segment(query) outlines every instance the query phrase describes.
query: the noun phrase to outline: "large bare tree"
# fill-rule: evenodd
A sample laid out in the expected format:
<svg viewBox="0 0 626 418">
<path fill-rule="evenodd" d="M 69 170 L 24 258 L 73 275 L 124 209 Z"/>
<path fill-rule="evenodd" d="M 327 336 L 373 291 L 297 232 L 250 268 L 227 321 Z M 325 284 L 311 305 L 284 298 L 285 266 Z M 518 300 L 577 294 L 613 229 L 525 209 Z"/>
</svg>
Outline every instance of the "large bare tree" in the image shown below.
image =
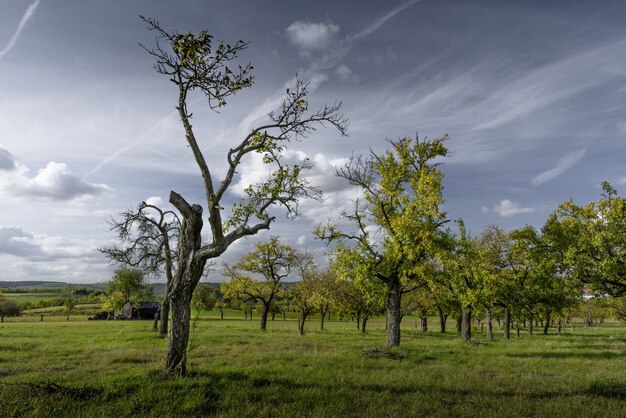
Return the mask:
<svg viewBox="0 0 626 418">
<path fill-rule="evenodd" d="M 171 191 L 169 201 L 177 210 L 181 219 L 175 247 L 177 263 L 168 286 L 167 298 L 171 312 L 171 323 L 165 368 L 168 373 L 183 375 L 186 371 L 186 356 L 190 326 L 190 307 L 193 292 L 204 271 L 208 260 L 215 259 L 225 252 L 230 245 L 239 239 L 269 228 L 275 218 L 269 210 L 280 206 L 291 220 L 299 215 L 298 202 L 303 198 L 320 198 L 320 190 L 309 184 L 302 172 L 312 166 L 307 159 L 300 164 L 289 164 L 281 157 L 285 147 L 292 139 L 305 138 L 319 126 L 334 126 L 342 136 L 346 134 L 347 120 L 339 113 L 340 103 L 310 110 L 308 103 L 309 90 L 307 84 L 298 79 L 287 92 L 279 107 L 268 115 L 268 121 L 252 129 L 241 139 L 233 139 L 234 146 L 225 154 L 226 169 L 222 179 L 216 179 L 204 156 L 192 125 L 192 113 L 189 109 L 189 98 L 192 93 L 203 93 L 210 109 L 216 110 L 226 105 L 226 100 L 241 89 L 251 86 L 253 82 L 251 65 L 231 65 L 249 44 L 240 40 L 232 45 L 216 41 L 206 32 L 182 34 L 164 29 L 155 19 L 141 17 L 150 30 L 156 32 L 156 45 L 152 48 L 143 47 L 155 58 L 155 70 L 169 79 L 178 89 L 177 109 L 184 130 L 186 142 L 192 153 L 203 179 L 205 203 L 208 214 L 209 239 L 203 240 L 203 206 L 192 204 L 175 191 Z M 233 205 L 231 214 L 225 214 L 225 197 L 236 179 L 246 157 L 259 153 L 271 172 L 269 176 L 246 188 L 244 197 Z"/>
<path fill-rule="evenodd" d="M 112 231 L 116 233 L 119 243 L 115 245 L 98 249 L 112 262 L 123 266 L 129 266 L 137 268 L 152 275 L 164 274 L 166 278 L 166 296 L 169 292 L 178 263 L 175 244 L 177 243 L 180 226 L 179 216 L 174 211 L 165 210 L 143 201 L 135 210 L 122 211 L 117 218 L 112 218 L 109 222 Z M 169 300 L 165 296 L 161 309 L 161 320 L 159 330 L 161 336 L 167 335 L 169 318 Z"/>
</svg>

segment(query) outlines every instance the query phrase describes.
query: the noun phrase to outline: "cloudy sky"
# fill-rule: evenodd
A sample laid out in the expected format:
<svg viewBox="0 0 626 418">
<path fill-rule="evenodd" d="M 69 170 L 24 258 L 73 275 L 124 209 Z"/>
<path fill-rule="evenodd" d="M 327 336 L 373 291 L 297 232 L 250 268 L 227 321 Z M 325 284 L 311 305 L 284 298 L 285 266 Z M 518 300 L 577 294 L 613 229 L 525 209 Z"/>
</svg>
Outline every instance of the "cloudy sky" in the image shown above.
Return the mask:
<svg viewBox="0 0 626 418">
<path fill-rule="evenodd" d="M 296 73 L 314 86 L 313 103 L 341 101 L 350 123 L 348 139 L 330 129 L 318 131 L 306 141 L 292 144 L 289 151 L 292 158 L 308 157 L 316 163 L 310 178 L 325 190 L 325 203 L 307 202 L 301 219 L 293 222 L 280 218 L 270 231 L 235 245 L 221 261 L 232 261 L 249 251 L 254 241 L 278 234 L 289 244 L 323 253 L 310 232 L 313 226 L 349 203 L 355 192 L 333 175 L 335 166 L 343 164 L 350 154 L 385 149 L 384 139 L 415 135 L 438 137 L 447 133 L 452 156 L 444 164 L 446 208 L 451 219 L 463 217 L 473 233 L 492 223 L 510 229 L 528 224 L 540 226 L 557 204 L 571 197 L 580 204 L 598 198 L 603 179 L 626 191 L 626 1 L 527 1 L 521 2 L 448 0 L 332 1 L 277 0 L 191 1 L 139 0 L 135 1 L 13 0 L 0 3 L 0 280 L 44 280 L 94 282 L 107 280 L 114 270 L 95 249 L 113 242 L 105 219 L 146 199 L 165 205 L 170 190 L 176 190 L 192 201 L 202 203 L 202 185 L 174 109 L 177 98 L 176 87 L 152 69 L 152 59 L 138 44 L 153 45 L 154 38 L 137 15 L 157 18 L 164 26 L 181 32 L 206 30 L 226 42 L 251 41 L 241 60 L 254 64 L 255 85 L 234 97 L 220 114 L 205 110 L 201 99 L 191 103 L 196 131 L 211 167 L 218 173 L 224 168 L 224 152 L 267 112 Z M 264 174 L 255 161 L 248 161 L 232 197 L 251 179 Z"/>
</svg>

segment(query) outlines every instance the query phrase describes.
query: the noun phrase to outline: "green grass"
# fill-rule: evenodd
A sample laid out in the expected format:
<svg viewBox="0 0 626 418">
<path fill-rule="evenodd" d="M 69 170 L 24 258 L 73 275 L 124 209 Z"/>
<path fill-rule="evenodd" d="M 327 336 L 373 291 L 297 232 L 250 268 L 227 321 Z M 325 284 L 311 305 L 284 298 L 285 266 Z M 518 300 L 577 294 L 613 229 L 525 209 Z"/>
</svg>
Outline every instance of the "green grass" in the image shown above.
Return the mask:
<svg viewBox="0 0 626 418">
<path fill-rule="evenodd" d="M 3 293 L 2 295 L 8 299 L 14 301 L 18 303 L 25 302 L 33 302 L 53 300 L 63 298 L 62 294 L 57 292 L 58 293 Z"/>
<path fill-rule="evenodd" d="M 60 317 L 42 322 L 29 318 L 10 318 L 0 325 L 0 416 L 69 416 L 92 417 L 125 416 L 217 416 L 240 417 L 277 416 L 287 417 L 306 416 L 318 417 L 461 416 L 481 417 L 502 416 L 574 416 L 621 417 L 626 415 L 626 327 L 614 324 L 588 329 L 578 328 L 561 335 L 539 335 L 488 342 L 478 332 L 474 344 L 463 344 L 452 331 L 444 336 L 433 331 L 423 334 L 414 328 L 412 320 L 405 320 L 401 347 L 397 351 L 404 359 L 365 359 L 361 353 L 384 344 L 384 325 L 381 319 L 370 321 L 367 335 L 361 335 L 350 322 L 328 322 L 325 331 L 318 331 L 318 321 L 308 323 L 306 336 L 297 335 L 296 321 L 270 320 L 267 332 L 258 331 L 259 321 L 202 319 L 196 322 L 191 337 L 188 367 L 191 373 L 185 379 L 162 375 L 166 341 L 151 331 L 151 321 L 86 321 L 84 317 L 73 317 L 69 322 Z"/>
</svg>

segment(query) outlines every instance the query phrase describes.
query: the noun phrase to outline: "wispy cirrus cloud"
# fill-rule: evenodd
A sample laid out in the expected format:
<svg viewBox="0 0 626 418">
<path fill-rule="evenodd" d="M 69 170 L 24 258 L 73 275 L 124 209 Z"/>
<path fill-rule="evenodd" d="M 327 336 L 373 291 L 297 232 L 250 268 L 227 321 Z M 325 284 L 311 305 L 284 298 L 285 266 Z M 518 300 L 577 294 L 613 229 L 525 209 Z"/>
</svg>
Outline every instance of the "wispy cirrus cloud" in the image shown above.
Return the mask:
<svg viewBox="0 0 626 418">
<path fill-rule="evenodd" d="M 29 6 L 26 10 L 20 21 L 17 29 L 9 40 L 5 48 L 0 51 L 0 60 L 8 53 L 12 50 L 24 28 L 35 12 L 41 0 L 37 0 Z"/>
<path fill-rule="evenodd" d="M 565 172 L 571 168 L 583 158 L 586 152 L 586 148 L 580 150 L 569 153 L 563 157 L 558 161 L 556 166 L 539 174 L 531 180 L 531 183 L 534 187 L 540 185 L 552 180 Z"/>
</svg>

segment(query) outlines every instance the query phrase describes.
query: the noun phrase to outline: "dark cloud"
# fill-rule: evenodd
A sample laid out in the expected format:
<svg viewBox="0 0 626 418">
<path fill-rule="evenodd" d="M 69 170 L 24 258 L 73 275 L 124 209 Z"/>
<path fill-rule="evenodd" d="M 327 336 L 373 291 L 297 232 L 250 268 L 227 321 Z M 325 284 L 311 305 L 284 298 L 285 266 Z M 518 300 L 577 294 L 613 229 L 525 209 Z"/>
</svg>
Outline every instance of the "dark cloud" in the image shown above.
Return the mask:
<svg viewBox="0 0 626 418">
<path fill-rule="evenodd" d="M 5 149 L 0 147 L 0 170 L 9 171 L 11 171 L 15 170 L 17 166 L 16 161 L 12 154 L 10 153 Z"/>
</svg>

